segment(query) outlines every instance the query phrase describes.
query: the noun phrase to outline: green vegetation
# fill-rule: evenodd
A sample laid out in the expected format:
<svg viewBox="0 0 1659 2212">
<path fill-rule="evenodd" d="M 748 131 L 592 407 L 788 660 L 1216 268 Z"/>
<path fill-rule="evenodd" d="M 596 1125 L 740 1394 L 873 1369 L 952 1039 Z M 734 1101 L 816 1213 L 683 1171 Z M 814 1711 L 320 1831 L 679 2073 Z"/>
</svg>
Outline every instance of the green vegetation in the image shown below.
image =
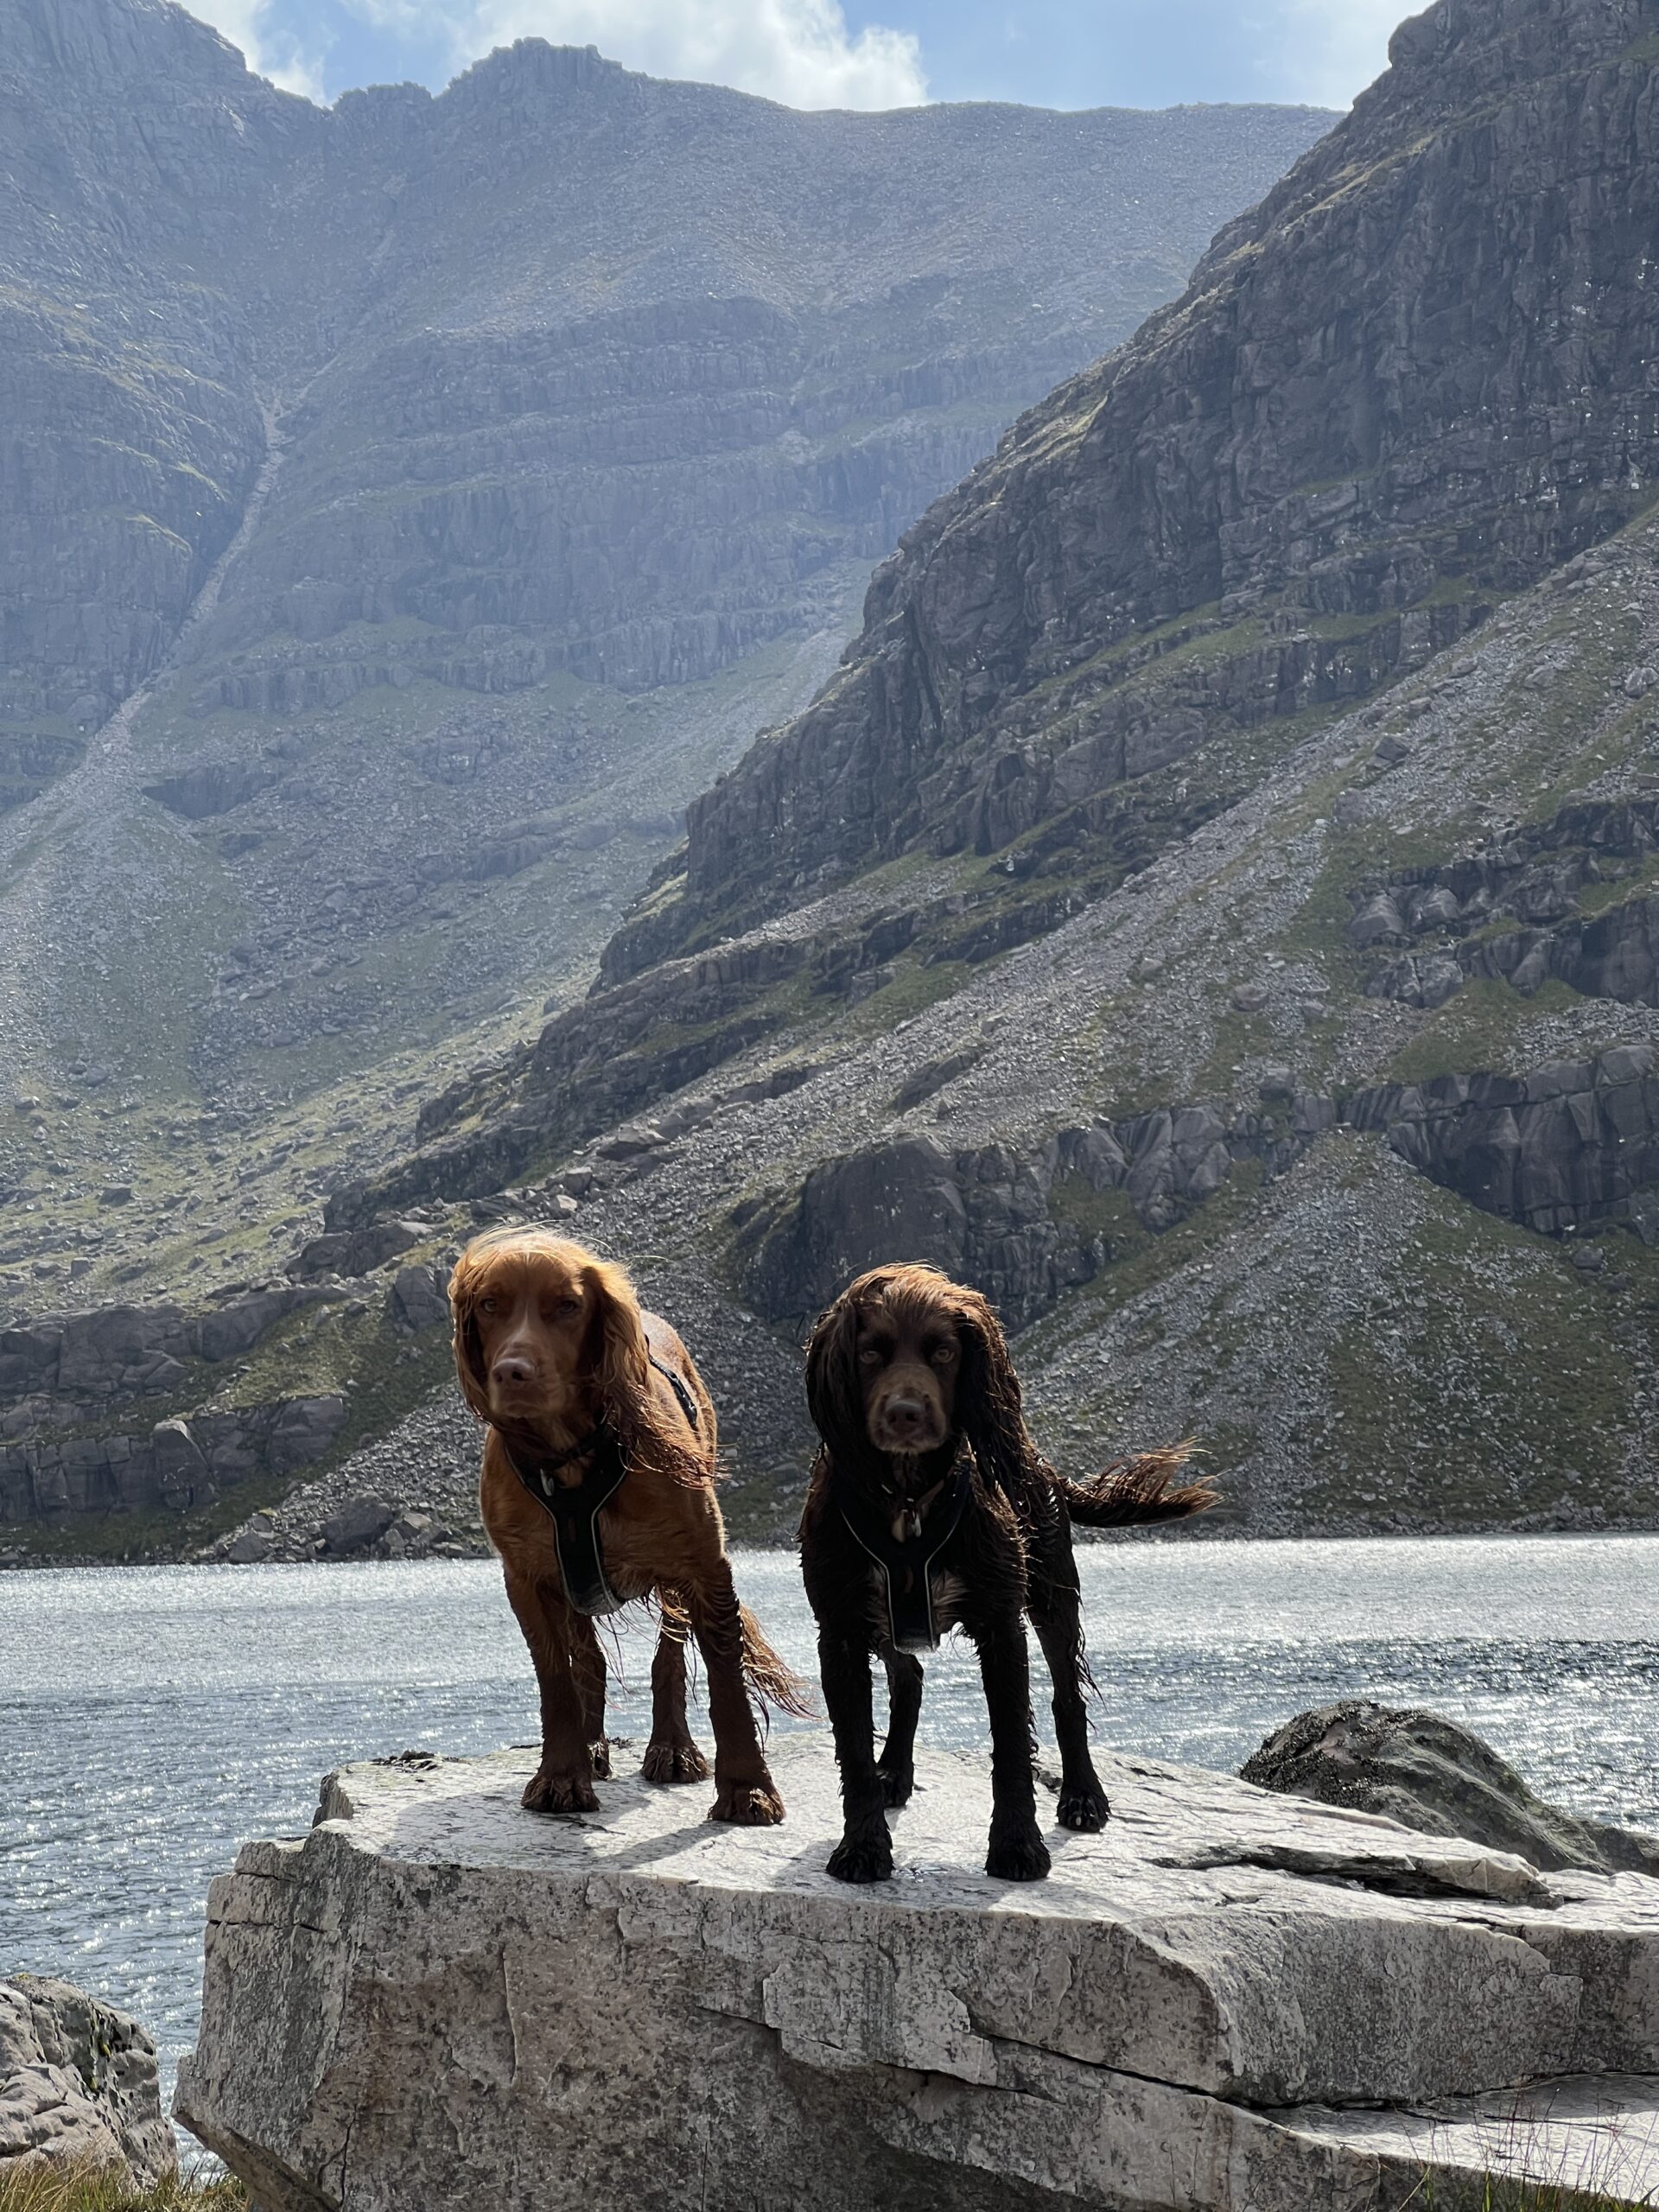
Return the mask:
<svg viewBox="0 0 1659 2212">
<path fill-rule="evenodd" d="M 1147 1249 L 1154 1242 L 1154 1233 L 1141 1223 L 1127 1194 L 1122 1189 L 1096 1189 L 1080 1174 L 1058 1179 L 1049 1194 L 1049 1213 L 1057 1222 L 1073 1227 L 1081 1236 L 1104 1241 L 1114 1266 Z"/>
<path fill-rule="evenodd" d="M 251 1405 L 269 1402 L 280 1396 L 345 1394 L 347 1421 L 327 1459 L 305 1470 L 308 1480 L 402 1416 L 448 1372 L 448 1345 L 435 1335 L 416 1342 L 393 1331 L 382 1305 L 355 1314 L 345 1306 L 303 1309 L 273 1327 L 250 1352 L 220 1403 Z M 404 1255 L 404 1265 L 431 1255 L 430 1250 Z"/>
<path fill-rule="evenodd" d="M 1325 1379 L 1334 1420 L 1310 1465 L 1328 1470 L 1302 1495 L 1313 1512 L 1352 1509 L 1352 1468 L 1361 1468 L 1393 1505 L 1434 1520 L 1480 1526 L 1490 1518 L 1489 1473 L 1503 1474 L 1522 1511 L 1548 1511 L 1578 1491 L 1617 1510 L 1624 1489 L 1630 1417 L 1655 1352 L 1654 1314 L 1659 1312 L 1659 1258 L 1623 1236 L 1610 1249 L 1624 1292 L 1576 1269 L 1567 1248 L 1487 1215 L 1426 1182 L 1414 1190 L 1413 1221 L 1395 1263 L 1395 1281 L 1413 1286 L 1408 1300 L 1389 1294 L 1375 1310 L 1350 1319 L 1336 1333 L 1325 1354 Z"/>
<path fill-rule="evenodd" d="M 137 2189 L 109 2172 L 79 2167 L 41 2169 L 0 2178 L 0 2212 L 245 2212 L 250 2200 L 242 2183 L 228 2177 L 186 2172 L 150 2190 Z"/>
<path fill-rule="evenodd" d="M 969 981 L 977 969 L 960 961 L 923 962 L 911 957 L 896 963 L 894 976 L 888 984 L 849 1011 L 840 1001 L 830 1000 L 825 1009 L 837 1012 L 836 1037 L 860 1040 L 882 1033 L 953 995 Z"/>
<path fill-rule="evenodd" d="M 1089 1328 L 1097 1329 L 1103 1319 L 1122 1310 L 1142 1293 L 1189 1264 L 1201 1263 L 1210 1248 L 1224 1242 L 1256 1204 L 1262 1186 L 1262 1172 L 1255 1161 L 1241 1161 L 1217 1192 L 1162 1232 L 1149 1231 L 1140 1224 L 1125 1194 L 1116 1192 L 1089 1192 L 1080 1200 L 1073 1180 L 1056 1185 L 1057 1218 L 1075 1220 L 1121 1240 L 1105 1269 L 1055 1314 L 1036 1324 L 1020 1340 L 1034 1348 L 1034 1363 L 1044 1363 L 1086 1311 Z"/>
<path fill-rule="evenodd" d="M 1518 1071 L 1546 1056 L 1531 1035 L 1547 1020 L 1585 1003 L 1582 995 L 1555 978 L 1548 980 L 1530 997 L 1524 997 L 1502 981 L 1480 977 L 1466 983 L 1447 1004 L 1428 1017 L 1415 1036 L 1392 1059 L 1386 1072 L 1391 1080 L 1417 1084 L 1454 1073 Z"/>
<path fill-rule="evenodd" d="M 1651 2212 L 1652 2198 L 1637 2202 L 1623 2196 L 1596 2194 L 1593 2177 L 1579 2185 L 1565 2182 L 1541 2183 L 1490 2175 L 1479 2182 L 1440 2179 L 1429 2171 L 1396 2209 L 1396 2212 Z"/>
<path fill-rule="evenodd" d="M 1659 857 L 1650 857 L 1630 875 L 1586 885 L 1578 896 L 1580 913 L 1587 919 L 1638 901 L 1659 889 Z"/>
</svg>

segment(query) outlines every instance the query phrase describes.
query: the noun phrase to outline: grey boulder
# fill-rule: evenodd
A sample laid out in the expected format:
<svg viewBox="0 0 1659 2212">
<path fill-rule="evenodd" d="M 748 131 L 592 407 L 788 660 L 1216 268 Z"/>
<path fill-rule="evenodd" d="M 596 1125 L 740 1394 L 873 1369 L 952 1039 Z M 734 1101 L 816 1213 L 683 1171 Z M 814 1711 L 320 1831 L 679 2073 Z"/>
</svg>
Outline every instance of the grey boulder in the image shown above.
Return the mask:
<svg viewBox="0 0 1659 2212">
<path fill-rule="evenodd" d="M 322 1524 L 322 1533 L 329 1552 L 340 1554 L 363 1550 L 378 1541 L 396 1519 L 398 1508 L 385 1500 L 364 1497 L 350 1500 Z"/>
<path fill-rule="evenodd" d="M 414 1263 L 399 1269 L 390 1293 L 390 1303 L 394 1317 L 416 1333 L 448 1328 L 451 1319 L 445 1270 Z"/>
<path fill-rule="evenodd" d="M 1478 1736 L 1440 1715 L 1419 1709 L 1389 1709 L 1370 1700 L 1345 1700 L 1300 1715 L 1268 1738 L 1241 1770 L 1244 1780 L 1260 1787 L 1386 1816 L 1425 1834 L 1468 1838 L 1523 1858 L 1542 1870 L 1577 1868 L 1605 1872 L 1630 1871 L 1659 1875 L 1659 1840 L 1575 1815 L 1538 1799 L 1514 1770 Z"/>
<path fill-rule="evenodd" d="M 187 1421 L 175 1416 L 154 1424 L 150 1438 L 157 1482 L 165 1504 L 181 1512 L 212 1501 L 217 1494 L 206 1459 Z"/>
<path fill-rule="evenodd" d="M 137 2022 L 61 1980 L 21 1974 L 0 1982 L 0 2196 L 12 2177 L 48 2166 L 77 2166 L 109 2171 L 142 2187 L 154 2186 L 178 2171 L 174 2133 L 161 2109 L 155 2045 Z"/>
<path fill-rule="evenodd" d="M 334 1274 L 351 1278 L 368 1274 L 419 1243 L 429 1232 L 422 1224 L 396 1220 L 373 1223 L 356 1230 L 330 1232 L 308 1241 L 289 1264 L 287 1273 L 296 1279 Z"/>
<path fill-rule="evenodd" d="M 334 1442 L 346 1420 L 346 1403 L 340 1395 L 330 1394 L 286 1400 L 277 1407 L 266 1442 L 267 1467 L 278 1475 L 287 1475 L 321 1456 Z"/>
</svg>

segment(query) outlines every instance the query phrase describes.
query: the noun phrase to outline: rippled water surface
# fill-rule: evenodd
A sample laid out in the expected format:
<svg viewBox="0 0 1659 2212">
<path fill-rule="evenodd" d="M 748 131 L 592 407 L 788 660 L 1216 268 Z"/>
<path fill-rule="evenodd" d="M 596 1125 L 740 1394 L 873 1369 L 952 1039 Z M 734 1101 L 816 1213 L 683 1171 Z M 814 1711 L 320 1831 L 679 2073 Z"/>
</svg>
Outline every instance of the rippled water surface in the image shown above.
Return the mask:
<svg viewBox="0 0 1659 2212">
<path fill-rule="evenodd" d="M 165 1568 L 0 1575 L 0 1967 L 60 1972 L 140 2015 L 161 2042 L 169 2071 L 194 2037 L 204 1891 L 244 1837 L 296 1833 L 308 1824 L 320 1775 L 344 1761 L 417 1746 L 462 1753 L 528 1739 L 535 1731 L 533 1681 L 493 1562 L 284 1568 Z M 1305 1707 L 1351 1693 L 1433 1705 L 1488 1737 L 1540 1790 L 1579 1809 L 1659 1828 L 1659 1538 L 1559 1539 L 1096 1546 L 1082 1555 L 1090 1644 L 1104 1696 L 1096 1734 L 1115 1746 L 1232 1770 L 1271 1728 Z M 811 1672 L 813 1634 L 791 1555 L 754 1553 L 739 1559 L 739 1586 L 791 1661 Z M 983 1740 L 983 1709 L 969 1649 L 954 1642 L 931 1664 L 923 1737 L 951 1746 Z M 615 1732 L 643 1733 L 645 1649 L 636 1632 L 623 1638 L 626 1680 L 612 1703 Z"/>
</svg>

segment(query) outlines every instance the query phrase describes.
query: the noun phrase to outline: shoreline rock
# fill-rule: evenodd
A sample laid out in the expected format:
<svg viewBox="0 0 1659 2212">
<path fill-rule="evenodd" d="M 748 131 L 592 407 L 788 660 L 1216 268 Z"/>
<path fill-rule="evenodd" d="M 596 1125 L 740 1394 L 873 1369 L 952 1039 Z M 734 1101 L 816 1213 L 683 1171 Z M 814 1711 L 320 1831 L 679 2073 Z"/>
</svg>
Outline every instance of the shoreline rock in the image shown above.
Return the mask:
<svg viewBox="0 0 1659 2212">
<path fill-rule="evenodd" d="M 835 1765 L 825 1745 L 782 1744 L 774 1763 L 791 1815 L 780 1829 L 734 1832 L 706 1822 L 705 1792 L 650 1789 L 622 1750 L 596 1815 L 548 1821 L 518 1808 L 533 1753 L 449 1761 L 425 1754 L 346 1769 L 326 1782 L 317 1824 L 302 1840 L 250 1843 L 210 1893 L 201 2039 L 181 2071 L 175 2115 L 249 2183 L 267 2212 L 424 2212 L 435 2203 L 718 2212 L 799 2199 L 809 2172 L 815 2212 L 937 2211 L 1239 2212 L 1268 2205 L 1395 2212 L 1433 2168 L 1443 2203 L 1488 2171 L 1570 2184 L 1588 2173 L 1633 2196 L 1659 2183 L 1659 1883 L 1637 1876 L 1548 1875 L 1479 1844 L 1417 1835 L 1379 1817 L 1289 1802 L 1227 1778 L 1137 1759 L 1103 1761 L 1117 1816 L 1100 1837 L 1058 1835 L 1053 1877 L 1028 1889 L 992 1883 L 981 1872 L 988 1791 L 981 1759 L 924 1756 L 916 1799 L 895 1821 L 899 1875 L 878 1892 L 849 1892 L 821 1872 L 839 1825 Z"/>
<path fill-rule="evenodd" d="M 137 2187 L 150 2188 L 178 2173 L 176 2139 L 161 2108 L 156 2050 L 150 2037 L 135 2020 L 60 1980 L 20 1974 L 0 1981 L 0 2188 L 12 2177 L 43 2168 L 75 2166 L 113 2171 Z"/>
<path fill-rule="evenodd" d="M 1659 1839 L 1576 1815 L 1538 1798 L 1516 1771 L 1482 1739 L 1443 1716 L 1418 1708 L 1390 1709 L 1368 1700 L 1349 1700 L 1300 1714 L 1269 1736 L 1241 1770 L 1242 1780 L 1273 1791 L 1385 1816 L 1421 1833 L 1470 1838 L 1522 1856 L 1540 1869 L 1659 1874 Z"/>
</svg>

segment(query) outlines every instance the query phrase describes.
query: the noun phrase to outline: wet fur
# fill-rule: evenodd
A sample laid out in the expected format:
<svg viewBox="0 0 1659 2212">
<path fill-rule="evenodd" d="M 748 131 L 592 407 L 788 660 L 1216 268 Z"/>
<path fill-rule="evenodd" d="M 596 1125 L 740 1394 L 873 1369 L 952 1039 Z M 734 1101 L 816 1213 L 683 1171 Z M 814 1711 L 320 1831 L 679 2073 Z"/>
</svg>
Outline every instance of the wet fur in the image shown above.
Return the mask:
<svg viewBox="0 0 1659 2212">
<path fill-rule="evenodd" d="M 606 1660 L 594 1624 L 566 1602 L 551 1517 L 521 1484 L 503 1443 L 543 1455 L 569 1448 L 601 1427 L 616 1439 L 626 1472 L 599 1519 L 607 1578 L 619 1597 L 658 1602 L 662 1624 L 652 1666 L 652 1728 L 641 1772 L 655 1783 L 696 1782 L 709 1770 L 687 1724 L 685 1643 L 695 1637 L 704 1662 L 716 1749 L 715 1819 L 764 1826 L 784 1816 L 761 1748 L 751 1699 L 803 1711 L 801 1686 L 736 1599 L 715 1489 L 717 1430 L 714 1404 L 685 1347 L 667 1322 L 643 1312 L 625 1271 L 576 1244 L 539 1230 L 494 1231 L 467 1246 L 449 1281 L 456 1374 L 467 1403 L 487 1427 L 480 1481 L 480 1509 L 537 1673 L 543 1728 L 541 1765 L 523 1795 L 527 1808 L 557 1814 L 596 1809 L 592 1782 L 610 1773 L 605 1726 Z M 491 1363 L 518 1351 L 539 1379 L 523 1400 L 505 1399 Z M 695 1427 L 652 1357 L 679 1373 L 697 1410 Z M 514 1314 L 510 1343 L 486 1307 L 490 1300 Z M 569 1310 L 554 1324 L 544 1319 L 547 1300 Z"/>
<path fill-rule="evenodd" d="M 828 1871 L 854 1883 L 887 1878 L 893 1864 L 886 1809 L 906 1802 L 913 1783 L 913 1742 L 924 1681 L 919 1660 L 893 1649 L 877 1605 L 872 1561 L 850 1533 L 835 1498 L 839 1485 L 854 1487 L 871 1509 L 892 1510 L 896 1494 L 920 1495 L 949 1473 L 964 1444 L 974 1459 L 970 1502 L 934 1568 L 952 1594 L 947 1611 L 976 1645 L 991 1728 L 994 1803 L 986 1872 L 1005 1880 L 1041 1878 L 1051 1858 L 1036 1821 L 1028 1662 L 1022 1615 L 1029 1614 L 1052 1679 L 1054 1726 L 1063 1759 L 1058 1821 L 1072 1830 L 1097 1831 L 1110 1812 L 1090 1754 L 1084 1693 L 1092 1681 L 1086 1666 L 1071 1524 L 1118 1528 L 1190 1517 L 1216 1503 L 1206 1485 L 1177 1484 L 1185 1446 L 1116 1463 L 1088 1485 L 1061 1478 L 1039 1453 L 1022 1417 L 1020 1386 L 1000 1327 L 986 1300 L 930 1268 L 881 1268 L 861 1277 L 820 1318 L 808 1349 L 807 1395 L 822 1446 L 814 1465 L 800 1532 L 804 1585 L 818 1624 L 821 1675 L 842 1774 L 845 1831 Z M 860 1366 L 861 1316 L 893 1316 L 906 1344 L 953 1330 L 957 1345 L 944 1437 L 935 1447 L 905 1461 L 877 1447 L 869 1432 L 879 1399 Z M 880 1656 L 889 1680 L 889 1732 L 880 1755 L 874 1750 L 870 1656 Z"/>
</svg>

